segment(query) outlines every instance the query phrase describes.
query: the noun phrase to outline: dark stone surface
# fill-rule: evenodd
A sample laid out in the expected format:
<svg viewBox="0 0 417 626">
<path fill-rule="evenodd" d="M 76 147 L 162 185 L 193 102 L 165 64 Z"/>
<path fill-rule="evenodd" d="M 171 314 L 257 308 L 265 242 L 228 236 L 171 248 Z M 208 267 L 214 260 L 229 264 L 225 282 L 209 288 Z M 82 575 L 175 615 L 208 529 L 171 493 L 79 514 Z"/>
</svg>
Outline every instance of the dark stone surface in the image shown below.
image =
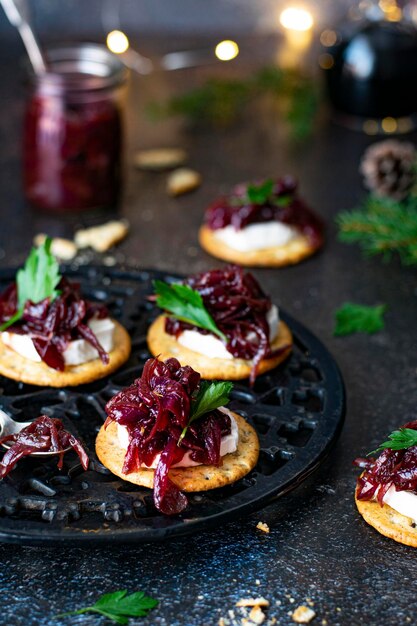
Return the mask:
<svg viewBox="0 0 417 626">
<path fill-rule="evenodd" d="M 304 195 L 327 220 L 327 245 L 320 255 L 292 269 L 256 271 L 257 276 L 280 304 L 318 335 L 336 357 L 345 379 L 348 397 L 347 421 L 342 436 L 326 463 L 303 486 L 251 517 L 201 535 L 164 544 L 93 549 L 48 549 L 1 546 L 0 582 L 2 593 L 1 624 L 105 624 L 93 615 L 52 622 L 53 614 L 88 604 L 100 594 L 120 588 L 143 589 L 160 600 L 160 606 L 149 618 L 130 622 L 165 626 L 214 625 L 241 596 L 261 594 L 271 600 L 270 617 L 275 616 L 280 624 L 292 624 L 287 612 L 310 597 L 315 603 L 317 625 L 324 619 L 331 625 L 394 625 L 414 622 L 417 568 L 414 550 L 382 538 L 359 518 L 352 499 L 357 472 L 351 465 L 352 458 L 373 448 L 390 430 L 415 415 L 417 354 L 415 270 L 394 262 L 386 266 L 378 260 L 363 259 L 357 249 L 337 242 L 333 218 L 339 211 L 355 204 L 362 193 L 356 166 L 368 139 L 322 121 L 311 140 L 297 147 L 290 143 L 279 120 L 269 111 L 255 111 L 234 128 L 218 131 L 188 131 L 175 121 L 150 125 L 143 114 L 144 103 L 202 78 L 204 72 L 195 70 L 174 75 L 158 75 L 140 80 L 135 77 L 129 96 L 129 153 L 138 148 L 162 145 L 182 145 L 190 151 L 190 164 L 203 173 L 204 183 L 197 192 L 174 200 L 165 195 L 165 175 L 130 171 L 121 212 L 132 224 L 131 236 L 121 245 L 119 254 L 134 265 L 188 272 L 219 265 L 198 248 L 196 233 L 206 203 L 237 181 L 288 171 L 298 175 Z M 22 198 L 19 168 L 20 124 L 24 97 L 16 50 L 2 47 L 2 89 L 0 163 L 2 267 L 22 261 L 34 234 L 41 230 L 70 235 L 75 224 L 88 223 L 104 216 L 85 216 L 62 219 L 46 217 L 31 211 Z M 359 335 L 341 339 L 332 338 L 333 311 L 347 299 L 366 304 L 387 303 L 386 330 L 371 337 Z M 255 530 L 258 519 L 267 522 L 272 530 L 268 536 Z"/>
</svg>

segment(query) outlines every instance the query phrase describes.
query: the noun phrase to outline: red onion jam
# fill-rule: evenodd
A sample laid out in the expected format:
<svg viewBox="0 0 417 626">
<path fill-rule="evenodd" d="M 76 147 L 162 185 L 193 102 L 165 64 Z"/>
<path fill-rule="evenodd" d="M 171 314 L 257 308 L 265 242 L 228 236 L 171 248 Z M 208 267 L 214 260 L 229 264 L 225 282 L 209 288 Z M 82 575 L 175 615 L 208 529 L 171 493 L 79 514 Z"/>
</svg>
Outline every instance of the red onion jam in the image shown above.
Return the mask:
<svg viewBox="0 0 417 626">
<path fill-rule="evenodd" d="M 22 318 L 6 330 L 10 332 L 30 336 L 37 352 L 44 363 L 55 370 L 62 371 L 66 368 L 63 354 L 70 342 L 82 338 L 96 349 L 102 362 L 108 364 L 109 357 L 88 325 L 89 321 L 94 318 L 101 319 L 108 317 L 108 311 L 104 305 L 87 301 L 80 295 L 80 285 L 62 278 L 58 286 L 60 293 L 52 302 L 47 298 L 38 303 L 26 302 Z M 17 312 L 17 288 L 15 282 L 6 288 L 0 296 L 0 325 L 8 321 Z"/>
<path fill-rule="evenodd" d="M 357 498 L 360 500 L 371 500 L 375 498 L 383 506 L 383 498 L 392 485 L 398 491 L 412 491 L 417 493 L 417 446 L 412 446 L 408 448 L 396 451 L 389 448 L 385 449 L 377 459 L 370 458 L 365 461 L 364 459 L 357 459 L 353 462 L 360 467 L 365 468 L 358 480 Z M 417 430 L 417 420 L 404 425 L 405 428 Z"/>
<path fill-rule="evenodd" d="M 214 270 L 189 277 L 184 283 L 200 293 L 206 308 L 214 320 L 218 328 L 224 333 L 227 338 L 226 348 L 234 357 L 252 361 L 252 369 L 250 377 L 251 385 L 255 381 L 260 361 L 265 358 L 274 357 L 288 349 L 288 344 L 276 350 L 271 349 L 267 314 L 270 310 L 272 305 L 270 298 L 263 292 L 259 284 L 250 272 L 245 272 L 237 266 L 229 266 L 224 269 Z M 168 334 L 179 336 L 185 329 L 195 329 L 196 327 L 171 317 L 167 317 L 165 329 Z M 198 328 L 199 332 L 207 335 L 208 331 Z"/>
<path fill-rule="evenodd" d="M 190 425 L 180 445 L 177 444 L 181 434 L 189 419 L 192 398 L 199 389 L 201 375 L 188 366 L 182 367 L 174 357 L 163 362 L 153 357 L 146 362 L 141 377 L 135 380 L 132 385 L 116 394 L 106 405 L 107 418 L 105 426 L 112 421 L 126 427 L 129 434 L 129 443 L 122 472 L 128 474 L 140 469 L 142 464 L 150 467 L 158 454 L 160 454 L 154 477 L 154 502 L 157 509 L 167 515 L 177 514 L 184 510 L 188 503 L 186 497 L 170 479 L 168 473 L 170 468 L 182 460 L 185 454 L 189 453 L 191 459 L 201 464 L 220 466 L 221 462 L 220 452 L 221 438 L 231 433 L 231 418 L 221 411 L 215 410 L 204 415 Z"/>
<path fill-rule="evenodd" d="M 87 470 L 89 463 L 89 459 L 87 454 L 79 440 L 66 430 L 61 420 L 42 415 L 18 433 L 6 436 L 0 439 L 0 444 L 12 442 L 12 444 L 5 454 L 0 464 L 0 479 L 4 478 L 7 474 L 11 472 L 19 460 L 23 458 L 39 452 L 48 453 L 59 453 L 58 469 L 62 469 L 63 463 L 63 458 L 67 447 L 73 449 L 77 454 L 84 469 Z"/>
<path fill-rule="evenodd" d="M 217 230 L 231 225 L 237 230 L 242 229 L 250 224 L 277 221 L 293 226 L 306 236 L 311 246 L 318 249 L 323 243 L 323 222 L 307 205 L 297 194 L 297 183 L 293 177 L 285 176 L 275 181 L 271 195 L 266 202 L 260 204 L 250 203 L 246 198 L 247 185 L 237 185 L 229 196 L 221 197 L 208 207 L 205 214 L 205 223 L 211 230 Z"/>
</svg>

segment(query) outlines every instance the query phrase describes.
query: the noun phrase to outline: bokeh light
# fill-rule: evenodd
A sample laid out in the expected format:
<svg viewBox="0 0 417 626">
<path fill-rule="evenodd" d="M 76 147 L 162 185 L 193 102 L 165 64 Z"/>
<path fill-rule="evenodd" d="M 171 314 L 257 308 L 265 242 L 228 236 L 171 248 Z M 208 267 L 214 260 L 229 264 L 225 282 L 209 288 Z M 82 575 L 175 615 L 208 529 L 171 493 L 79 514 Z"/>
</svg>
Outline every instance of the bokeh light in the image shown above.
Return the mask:
<svg viewBox="0 0 417 626">
<path fill-rule="evenodd" d="M 280 22 L 283 27 L 289 30 L 300 31 L 307 31 L 311 29 L 314 23 L 312 14 L 306 9 L 294 7 L 289 7 L 284 9 L 280 15 Z"/>
<path fill-rule="evenodd" d="M 106 41 L 108 47 L 110 51 L 116 54 L 120 54 L 127 51 L 129 47 L 129 41 L 127 36 L 121 30 L 115 30 L 108 33 Z"/>
<path fill-rule="evenodd" d="M 239 53 L 239 49 L 238 45 L 235 41 L 229 40 L 225 40 L 218 43 L 215 48 L 215 54 L 218 59 L 222 61 L 229 61 L 237 57 Z"/>
</svg>

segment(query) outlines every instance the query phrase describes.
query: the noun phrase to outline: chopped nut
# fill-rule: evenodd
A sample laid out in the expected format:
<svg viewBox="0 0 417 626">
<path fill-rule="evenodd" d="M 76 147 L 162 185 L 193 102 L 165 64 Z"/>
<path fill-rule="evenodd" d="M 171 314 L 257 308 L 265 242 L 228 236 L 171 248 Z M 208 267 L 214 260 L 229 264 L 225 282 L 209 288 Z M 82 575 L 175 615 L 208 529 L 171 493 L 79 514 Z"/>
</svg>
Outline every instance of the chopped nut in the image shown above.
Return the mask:
<svg viewBox="0 0 417 626">
<path fill-rule="evenodd" d="M 266 599 L 262 597 L 257 597 L 259 598 L 243 598 L 239 600 L 236 604 L 237 607 L 257 607 L 255 606 L 264 607 L 268 607 L 270 602 Z"/>
<path fill-rule="evenodd" d="M 218 621 L 218 626 L 226 626 L 226 623 L 223 617 L 220 617 Z"/>
<path fill-rule="evenodd" d="M 185 168 L 180 168 L 171 173 L 168 177 L 167 182 L 167 191 L 169 195 L 176 196 L 184 194 L 191 191 L 200 186 L 202 179 L 200 174 L 193 170 Z"/>
<path fill-rule="evenodd" d="M 304 605 L 300 605 L 291 615 L 293 621 L 300 624 L 306 624 L 313 620 L 316 614 L 312 609 Z"/>
<path fill-rule="evenodd" d="M 71 260 L 76 256 L 77 252 L 77 247 L 73 241 L 66 239 L 56 237 L 58 238 L 52 238 L 51 250 L 54 255 L 60 259 L 65 260 Z M 34 237 L 34 244 L 38 246 L 42 245 L 46 239 L 47 235 L 40 233 Z"/>
<path fill-rule="evenodd" d="M 256 527 L 258 529 L 266 533 L 269 533 L 270 531 L 269 527 L 266 523 L 259 521 Z"/>
<path fill-rule="evenodd" d="M 129 228 L 126 222 L 114 220 L 107 223 L 78 231 L 75 235 L 75 242 L 77 246 L 81 248 L 90 247 L 99 252 L 105 252 L 121 241 L 127 236 Z"/>
<path fill-rule="evenodd" d="M 262 624 L 264 621 L 266 616 L 262 610 L 259 605 L 253 607 L 249 614 L 249 619 L 255 624 Z"/>
<path fill-rule="evenodd" d="M 134 161 L 135 166 L 141 169 L 160 171 L 166 169 L 177 167 L 184 164 L 187 160 L 188 155 L 185 150 L 177 148 L 159 148 L 159 149 L 140 150 L 135 154 Z"/>
</svg>

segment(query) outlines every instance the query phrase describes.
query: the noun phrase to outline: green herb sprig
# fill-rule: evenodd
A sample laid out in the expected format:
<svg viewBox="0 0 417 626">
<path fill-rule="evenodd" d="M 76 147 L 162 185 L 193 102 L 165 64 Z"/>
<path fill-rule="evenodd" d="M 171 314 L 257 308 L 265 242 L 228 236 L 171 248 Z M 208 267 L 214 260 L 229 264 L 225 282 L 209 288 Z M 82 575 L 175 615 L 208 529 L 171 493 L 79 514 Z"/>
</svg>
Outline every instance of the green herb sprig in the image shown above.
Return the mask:
<svg viewBox="0 0 417 626">
<path fill-rule="evenodd" d="M 233 383 L 220 381 L 218 382 L 214 382 L 202 381 L 198 392 L 191 405 L 190 417 L 187 425 L 183 430 L 178 441 L 178 445 L 180 445 L 187 432 L 188 428 L 192 423 L 203 415 L 225 405 L 229 402 L 231 392 L 233 387 Z"/>
<path fill-rule="evenodd" d="M 18 271 L 16 276 L 18 307 L 15 315 L 6 322 L 0 328 L 0 333 L 22 318 L 25 304 L 28 300 L 35 304 L 47 298 L 53 301 L 60 292 L 56 288 L 62 278 L 59 272 L 59 265 L 51 250 L 52 239 L 46 238 L 44 242 L 37 248 L 33 247 L 23 267 Z"/>
<path fill-rule="evenodd" d="M 102 595 L 94 605 L 65 613 L 55 616 L 58 618 L 90 612 L 99 614 L 104 616 L 116 623 L 122 625 L 128 624 L 129 618 L 140 617 L 145 617 L 153 609 L 158 605 L 158 601 L 146 595 L 140 591 L 127 595 L 127 590 L 121 590 Z"/>
<path fill-rule="evenodd" d="M 341 213 L 337 219 L 340 240 L 349 243 L 358 243 L 367 256 L 380 255 L 388 261 L 393 255 L 397 254 L 404 265 L 417 265 L 417 196 L 413 195 L 407 200 L 401 202 L 386 198 L 369 195 L 358 209 Z"/>
<path fill-rule="evenodd" d="M 386 449 L 398 450 L 407 449 L 413 446 L 417 446 L 417 431 L 413 429 L 405 428 L 401 428 L 394 431 L 388 436 L 388 440 L 382 443 L 377 449 L 372 451 L 368 453 L 368 456 L 382 451 Z"/>
<path fill-rule="evenodd" d="M 293 198 L 292 194 L 287 194 L 276 196 L 273 194 L 274 182 L 272 179 L 267 179 L 259 184 L 249 184 L 246 189 L 246 194 L 240 199 L 239 204 L 243 204 L 248 203 L 258 205 L 262 205 L 268 202 L 281 207 L 285 207 L 292 203 Z"/>
<path fill-rule="evenodd" d="M 335 314 L 336 323 L 333 334 L 336 336 L 343 336 L 360 332 L 370 334 L 376 333 L 384 328 L 384 321 L 383 317 L 387 308 L 386 305 L 367 306 L 347 302 L 340 307 Z"/>
<path fill-rule="evenodd" d="M 226 337 L 217 326 L 214 320 L 205 307 L 201 296 L 199 293 L 188 286 L 177 283 L 169 284 L 159 280 L 155 280 L 153 284 L 155 290 L 157 306 L 169 313 L 179 320 L 209 331 L 218 336 L 223 342 L 227 341 Z"/>
</svg>

